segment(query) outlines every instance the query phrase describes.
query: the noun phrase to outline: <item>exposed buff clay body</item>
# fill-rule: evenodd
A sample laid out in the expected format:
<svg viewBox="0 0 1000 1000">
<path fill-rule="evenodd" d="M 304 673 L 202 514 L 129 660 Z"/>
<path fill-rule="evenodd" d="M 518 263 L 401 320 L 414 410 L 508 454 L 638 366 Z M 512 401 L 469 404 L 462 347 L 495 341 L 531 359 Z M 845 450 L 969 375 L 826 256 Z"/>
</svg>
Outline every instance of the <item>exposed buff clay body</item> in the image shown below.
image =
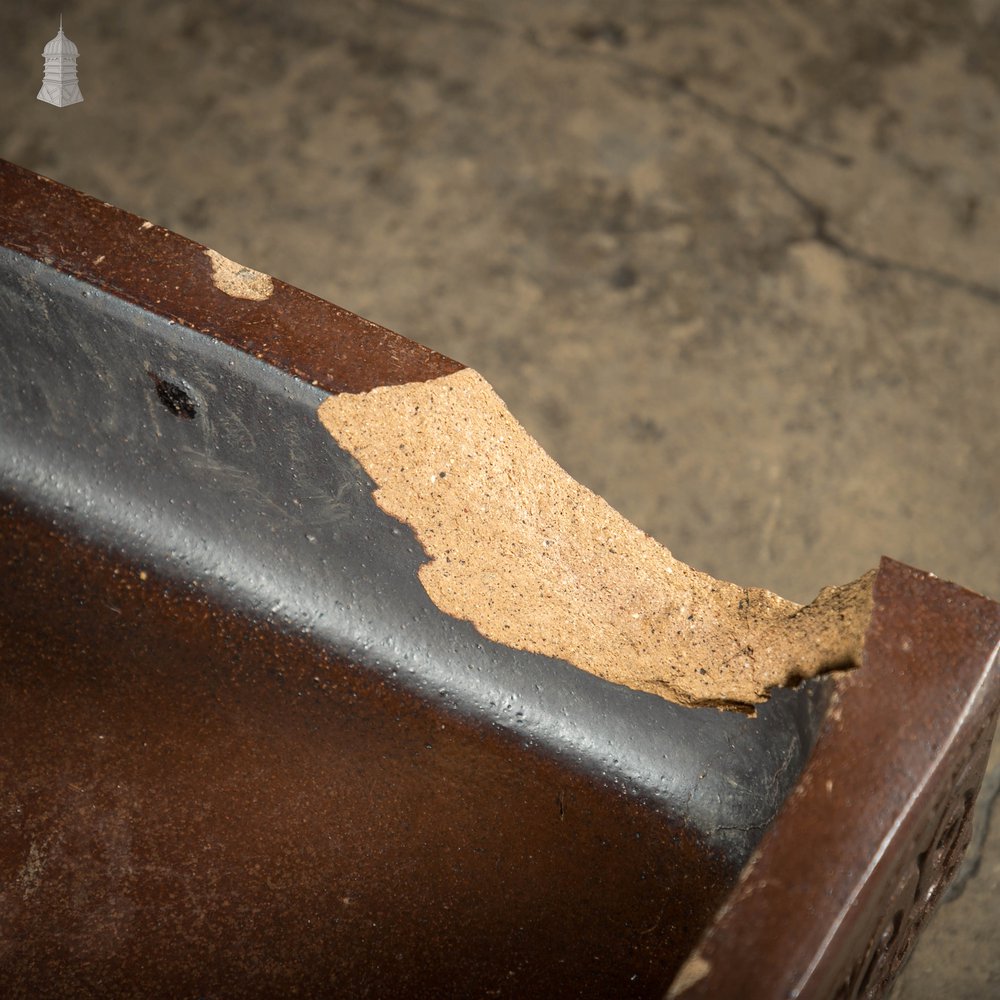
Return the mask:
<svg viewBox="0 0 1000 1000">
<path fill-rule="evenodd" d="M 769 688 L 859 662 L 862 639 L 870 616 L 872 573 L 845 587 L 825 589 L 813 603 L 802 608 L 767 591 L 719 581 L 689 567 L 570 476 L 530 437 L 479 373 L 466 369 L 437 379 L 330 397 L 318 410 L 326 429 L 358 460 L 377 485 L 375 500 L 385 512 L 411 525 L 429 557 L 418 575 L 432 601 L 448 614 L 471 621 L 484 636 L 504 644 L 561 658 L 601 677 L 683 703 L 746 706 L 765 699 Z"/>
</svg>

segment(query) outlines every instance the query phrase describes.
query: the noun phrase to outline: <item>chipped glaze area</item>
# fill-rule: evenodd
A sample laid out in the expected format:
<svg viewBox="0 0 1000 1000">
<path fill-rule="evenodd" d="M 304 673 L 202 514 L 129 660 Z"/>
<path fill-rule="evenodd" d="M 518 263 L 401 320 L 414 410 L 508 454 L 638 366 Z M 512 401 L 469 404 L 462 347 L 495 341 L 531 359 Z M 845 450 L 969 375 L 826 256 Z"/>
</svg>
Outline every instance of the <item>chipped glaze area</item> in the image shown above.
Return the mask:
<svg viewBox="0 0 1000 1000">
<path fill-rule="evenodd" d="M 273 281 L 270 276 L 237 263 L 210 249 L 205 249 L 205 253 L 210 259 L 212 266 L 212 277 L 215 287 L 231 297 L 259 301 L 267 300 L 273 292 Z"/>
<path fill-rule="evenodd" d="M 378 484 L 373 498 L 387 514 L 410 525 L 429 557 L 418 573 L 427 594 L 446 614 L 470 621 L 487 639 L 562 659 L 603 678 L 687 704 L 748 705 L 766 699 L 768 688 L 856 662 L 870 611 L 870 576 L 847 588 L 830 588 L 806 609 L 762 589 L 718 581 L 687 566 L 564 471 L 521 426 L 479 373 L 466 369 L 437 379 L 329 397 L 318 409 L 322 424 Z"/>
</svg>

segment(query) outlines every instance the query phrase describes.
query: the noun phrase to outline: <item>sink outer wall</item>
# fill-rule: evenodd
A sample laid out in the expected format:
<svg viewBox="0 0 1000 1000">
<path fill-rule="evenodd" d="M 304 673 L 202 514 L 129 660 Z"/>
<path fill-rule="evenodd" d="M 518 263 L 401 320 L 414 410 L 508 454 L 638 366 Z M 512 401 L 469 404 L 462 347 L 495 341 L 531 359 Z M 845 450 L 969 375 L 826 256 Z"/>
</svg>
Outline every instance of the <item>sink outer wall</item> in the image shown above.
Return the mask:
<svg viewBox="0 0 1000 1000">
<path fill-rule="evenodd" d="M 797 778 L 826 695 L 821 683 L 781 692 L 752 719 L 711 709 L 691 710 L 604 682 L 563 662 L 494 644 L 432 606 L 416 577 L 424 554 L 407 526 L 386 517 L 370 498 L 374 484 L 318 423 L 315 412 L 326 391 L 170 318 L 170 303 L 152 309 L 64 273 L 30 253 L 0 249 L 0 476 L 3 570 L 0 579 L 0 761 L 5 824 L 0 834 L 0 983 L 9 995 L 268 994 L 291 989 L 358 995 L 660 995 Z M 157 393 L 157 379 L 182 388 L 196 408 L 193 420 L 172 413 Z"/>
</svg>

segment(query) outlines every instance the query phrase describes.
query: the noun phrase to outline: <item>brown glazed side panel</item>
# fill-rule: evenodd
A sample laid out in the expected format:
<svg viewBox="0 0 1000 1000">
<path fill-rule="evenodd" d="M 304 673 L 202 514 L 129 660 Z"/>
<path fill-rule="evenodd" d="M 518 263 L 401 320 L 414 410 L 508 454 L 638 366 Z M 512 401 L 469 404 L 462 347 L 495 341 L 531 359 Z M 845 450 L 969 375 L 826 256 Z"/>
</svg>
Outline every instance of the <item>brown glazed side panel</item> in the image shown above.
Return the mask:
<svg viewBox="0 0 1000 1000">
<path fill-rule="evenodd" d="M 863 667 L 839 677 L 837 696 L 803 775 L 669 996 L 692 1000 L 802 998 L 849 1000 L 884 996 L 905 959 L 906 953 L 955 872 L 968 841 L 970 820 L 997 719 L 1000 679 L 994 655 L 1000 636 L 1000 604 L 888 559 L 883 559 L 875 587 L 875 611 L 866 641 Z"/>
<path fill-rule="evenodd" d="M 869 917 L 857 920 L 853 933 L 841 948 L 847 957 L 856 956 L 852 965 L 840 960 L 841 984 L 834 995 L 835 1000 L 875 999 L 887 995 L 911 948 L 956 873 L 971 837 L 974 807 L 987 762 L 998 715 L 994 711 L 967 746 L 956 746 L 952 761 L 947 764 L 920 825 L 918 816 L 906 827 L 918 827 L 912 836 L 895 851 L 895 866 L 884 879 L 869 881 L 856 906 Z"/>
<path fill-rule="evenodd" d="M 0 244 L 72 275 L 150 311 L 228 343 L 331 393 L 367 391 L 377 386 L 423 381 L 460 370 L 464 366 L 401 336 L 279 280 L 273 280 L 273 294 L 261 301 L 236 298 L 215 287 L 211 262 L 204 247 L 177 234 L 6 161 L 0 160 Z"/>
<path fill-rule="evenodd" d="M 153 565 L 138 566 L 88 548 L 13 505 L 0 503 L 0 996 L 5 998 L 214 997 L 658 997 L 735 879 L 730 863 L 713 857 L 683 823 L 487 725 L 448 712 L 276 625 L 224 609 L 196 589 L 167 581 Z"/>
</svg>

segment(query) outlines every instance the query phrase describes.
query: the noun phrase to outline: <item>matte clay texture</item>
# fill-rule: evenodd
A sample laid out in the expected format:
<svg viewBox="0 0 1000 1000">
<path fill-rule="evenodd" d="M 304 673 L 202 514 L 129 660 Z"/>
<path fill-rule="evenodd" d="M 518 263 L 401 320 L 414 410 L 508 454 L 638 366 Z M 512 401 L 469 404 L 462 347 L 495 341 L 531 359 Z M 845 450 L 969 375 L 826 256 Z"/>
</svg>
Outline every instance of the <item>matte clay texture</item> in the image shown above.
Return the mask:
<svg viewBox="0 0 1000 1000">
<path fill-rule="evenodd" d="M 352 453 L 376 483 L 375 500 L 386 513 L 411 525 L 430 559 L 419 570 L 419 578 L 433 602 L 448 614 L 471 621 L 485 637 L 515 647 L 563 659 L 598 676 L 686 704 L 747 705 L 764 700 L 770 688 L 859 661 L 862 638 L 871 613 L 871 573 L 845 588 L 828 588 L 806 609 L 764 590 L 718 581 L 676 560 L 669 551 L 572 478 L 530 437 L 480 374 L 468 369 L 427 382 L 379 388 L 366 393 L 332 395 L 319 409 L 320 419 L 340 445 Z"/>
<path fill-rule="evenodd" d="M 270 276 L 246 267 L 225 257 L 214 250 L 206 249 L 205 253 L 211 260 L 213 272 L 213 282 L 218 289 L 235 298 L 262 301 L 270 297 L 273 292 L 273 281 Z"/>
</svg>

